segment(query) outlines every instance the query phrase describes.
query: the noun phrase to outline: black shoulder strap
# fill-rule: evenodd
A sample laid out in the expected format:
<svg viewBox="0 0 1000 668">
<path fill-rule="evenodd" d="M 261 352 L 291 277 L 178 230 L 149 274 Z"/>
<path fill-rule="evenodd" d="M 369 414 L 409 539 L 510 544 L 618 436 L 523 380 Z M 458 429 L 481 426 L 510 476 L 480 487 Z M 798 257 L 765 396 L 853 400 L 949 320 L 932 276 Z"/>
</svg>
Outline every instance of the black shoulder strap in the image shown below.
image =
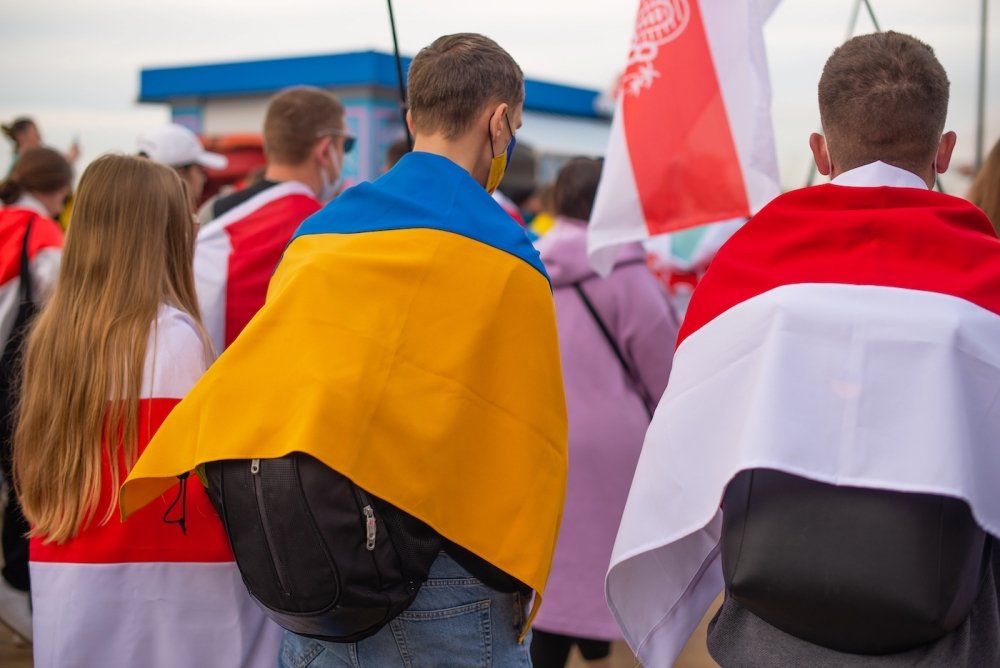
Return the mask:
<svg viewBox="0 0 1000 668">
<path fill-rule="evenodd" d="M 605 338 L 609 346 L 638 393 L 647 414 L 652 417 L 641 382 L 622 354 L 612 334 L 583 289 L 582 282 L 572 284 L 580 298 Z"/>
<path fill-rule="evenodd" d="M 22 242 L 22 247 L 20 257 L 20 268 L 19 272 L 21 301 L 31 303 L 33 296 L 32 281 L 30 269 L 29 242 L 33 222 L 37 217 L 37 213 L 28 220 Z"/>
<path fill-rule="evenodd" d="M 32 216 L 27 225 L 23 240 L 20 261 L 20 301 L 17 307 L 16 316 L 8 337 L 0 349 L 0 465 L 9 471 L 11 441 L 14 427 L 14 411 L 17 403 L 15 394 L 18 386 L 17 377 L 21 369 L 21 360 L 23 343 L 28 326 L 37 309 L 32 300 L 32 289 L 30 272 L 29 241 L 32 223 L 37 216 Z"/>
</svg>

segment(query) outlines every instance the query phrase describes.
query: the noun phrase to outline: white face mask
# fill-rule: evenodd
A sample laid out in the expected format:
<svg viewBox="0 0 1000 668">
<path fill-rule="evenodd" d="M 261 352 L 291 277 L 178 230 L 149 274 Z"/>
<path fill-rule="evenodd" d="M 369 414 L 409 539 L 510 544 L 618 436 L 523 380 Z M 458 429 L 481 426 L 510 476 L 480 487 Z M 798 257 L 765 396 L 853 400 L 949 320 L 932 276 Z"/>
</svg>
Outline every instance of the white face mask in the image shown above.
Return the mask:
<svg viewBox="0 0 1000 668">
<path fill-rule="evenodd" d="M 337 150 L 331 149 L 330 153 L 331 161 L 334 165 L 336 176 L 332 178 L 325 167 L 320 167 L 321 181 L 321 190 L 319 194 L 319 200 L 324 203 L 333 199 L 339 192 L 342 180 L 342 172 L 343 162 Z"/>
</svg>

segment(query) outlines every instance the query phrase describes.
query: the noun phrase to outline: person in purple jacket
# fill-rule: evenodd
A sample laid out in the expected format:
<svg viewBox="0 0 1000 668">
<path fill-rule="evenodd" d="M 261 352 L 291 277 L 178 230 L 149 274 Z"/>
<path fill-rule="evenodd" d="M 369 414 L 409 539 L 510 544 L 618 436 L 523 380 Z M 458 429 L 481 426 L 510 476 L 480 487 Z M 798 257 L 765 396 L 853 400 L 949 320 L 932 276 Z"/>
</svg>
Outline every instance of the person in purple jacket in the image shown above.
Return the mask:
<svg viewBox="0 0 1000 668">
<path fill-rule="evenodd" d="M 600 661 L 610 654 L 610 642 L 621 637 L 604 598 L 604 580 L 618 527 L 650 417 L 667 384 L 679 322 L 667 294 L 646 267 L 644 250 L 638 242 L 622 247 L 611 275 L 601 280 L 586 260 L 586 231 L 602 166 L 599 160 L 579 158 L 569 161 L 559 172 L 555 185 L 556 224 L 536 245 L 553 284 L 569 424 L 569 471 L 566 503 L 544 603 L 535 621 L 531 651 L 535 668 L 563 668 L 574 645 L 587 661 Z"/>
</svg>

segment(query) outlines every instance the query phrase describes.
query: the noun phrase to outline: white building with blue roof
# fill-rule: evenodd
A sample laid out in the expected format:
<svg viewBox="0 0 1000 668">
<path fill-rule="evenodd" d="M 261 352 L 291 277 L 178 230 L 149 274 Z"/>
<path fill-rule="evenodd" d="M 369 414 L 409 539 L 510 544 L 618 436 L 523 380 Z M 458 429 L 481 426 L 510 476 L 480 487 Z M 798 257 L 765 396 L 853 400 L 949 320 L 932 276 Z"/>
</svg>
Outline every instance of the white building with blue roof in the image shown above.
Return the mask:
<svg viewBox="0 0 1000 668">
<path fill-rule="evenodd" d="M 346 106 L 346 124 L 359 141 L 356 149 L 347 158 L 344 175 L 349 182 L 374 178 L 380 173 L 387 146 L 403 135 L 395 60 L 393 55 L 373 50 L 332 54 L 172 67 L 145 68 L 141 72 L 139 102 L 169 104 L 173 120 L 205 135 L 260 133 L 269 97 L 281 89 L 296 85 L 313 85 L 333 91 Z M 578 155 L 603 156 L 610 128 L 609 105 L 599 91 L 530 79 L 526 80 L 523 124 L 517 138 L 535 148 L 539 166 L 539 181 L 553 179 L 556 168 L 565 158 Z M 411 59 L 404 58 L 402 62 L 405 77 Z"/>
</svg>

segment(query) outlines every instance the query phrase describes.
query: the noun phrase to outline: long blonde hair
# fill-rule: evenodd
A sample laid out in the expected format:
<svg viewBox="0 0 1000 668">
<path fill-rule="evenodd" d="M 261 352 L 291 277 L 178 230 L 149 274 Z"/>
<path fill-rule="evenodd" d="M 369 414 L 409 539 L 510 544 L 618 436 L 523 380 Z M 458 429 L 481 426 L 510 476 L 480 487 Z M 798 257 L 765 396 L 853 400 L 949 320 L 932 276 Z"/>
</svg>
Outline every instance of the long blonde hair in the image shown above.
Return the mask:
<svg viewBox="0 0 1000 668">
<path fill-rule="evenodd" d="M 971 187 L 969 194 L 969 200 L 981 208 L 991 220 L 995 229 L 1000 234 L 1000 141 L 997 141 L 983 163 Z"/>
<path fill-rule="evenodd" d="M 37 319 L 27 343 L 19 415 L 13 446 L 13 479 L 33 535 L 60 544 L 74 537 L 102 512 L 102 525 L 112 518 L 117 503 L 121 463 L 130 471 L 138 455 L 138 408 L 148 339 L 161 304 L 171 305 L 199 320 L 192 266 L 195 229 L 182 182 L 173 170 L 144 158 L 110 155 L 95 160 L 82 175 L 63 252 L 60 272 L 53 295 Z M 102 485 L 110 485 L 111 502 L 107 508 L 99 509 Z M 102 463 L 107 460 L 111 480 L 102 480 Z"/>
</svg>

